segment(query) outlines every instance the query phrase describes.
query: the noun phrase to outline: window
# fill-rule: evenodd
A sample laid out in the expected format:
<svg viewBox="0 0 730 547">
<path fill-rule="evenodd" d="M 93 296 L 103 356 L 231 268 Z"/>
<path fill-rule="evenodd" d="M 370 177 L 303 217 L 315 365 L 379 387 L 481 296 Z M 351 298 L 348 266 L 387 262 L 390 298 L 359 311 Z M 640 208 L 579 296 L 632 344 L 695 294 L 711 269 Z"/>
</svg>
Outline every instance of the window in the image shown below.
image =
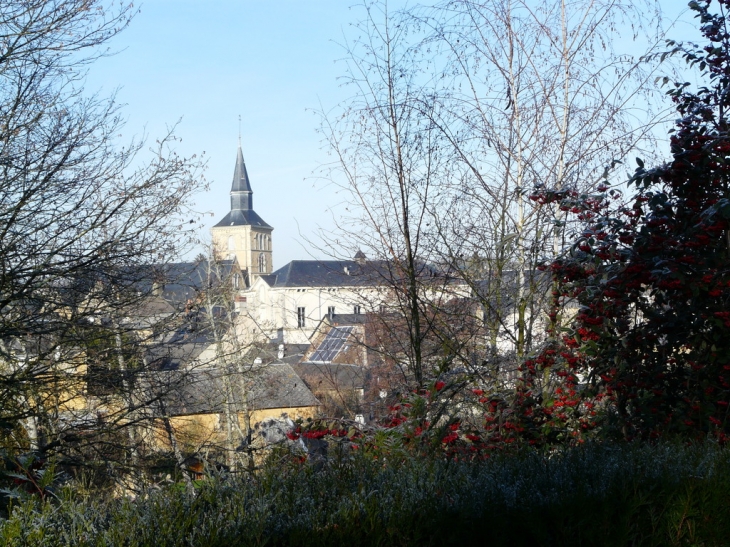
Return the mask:
<svg viewBox="0 0 730 547">
<path fill-rule="evenodd" d="M 327 314 L 331 319 L 335 314 L 335 307 L 333 306 L 329 306 L 328 309 Z"/>
<path fill-rule="evenodd" d="M 235 273 L 233 276 L 233 285 L 234 289 L 239 289 L 240 287 L 240 277 L 238 273 Z"/>
<path fill-rule="evenodd" d="M 263 253 L 259 255 L 258 263 L 259 273 L 265 273 L 266 271 L 266 258 L 264 254 Z"/>
<path fill-rule="evenodd" d="M 303 307 L 298 307 L 297 310 L 297 325 L 300 329 L 301 328 L 305 327 L 306 319 L 305 308 Z"/>
<path fill-rule="evenodd" d="M 235 250 L 235 240 L 234 236 L 230 235 L 228 239 L 228 250 L 231 251 Z"/>
<path fill-rule="evenodd" d="M 353 313 L 356 314 L 356 315 L 361 313 L 361 306 L 359 305 L 355 305 L 353 309 Z"/>
</svg>

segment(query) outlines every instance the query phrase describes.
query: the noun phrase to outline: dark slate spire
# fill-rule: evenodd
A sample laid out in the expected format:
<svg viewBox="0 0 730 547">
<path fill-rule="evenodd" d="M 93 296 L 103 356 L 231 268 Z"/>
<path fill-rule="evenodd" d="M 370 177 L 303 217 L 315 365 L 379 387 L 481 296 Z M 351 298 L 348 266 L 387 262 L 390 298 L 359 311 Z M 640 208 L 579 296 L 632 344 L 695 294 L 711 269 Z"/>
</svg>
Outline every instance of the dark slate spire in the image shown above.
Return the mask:
<svg viewBox="0 0 730 547">
<path fill-rule="evenodd" d="M 253 211 L 252 200 L 252 192 L 246 167 L 241 147 L 239 142 L 236 162 L 230 196 L 231 194 L 231 211 L 216 226 L 216 227 L 246 225 L 257 226 L 267 228 L 272 228 Z"/>
<path fill-rule="evenodd" d="M 239 145 L 238 150 L 231 191 L 231 210 L 252 210 L 252 191 L 250 186 L 249 179 L 241 148 Z"/>
</svg>

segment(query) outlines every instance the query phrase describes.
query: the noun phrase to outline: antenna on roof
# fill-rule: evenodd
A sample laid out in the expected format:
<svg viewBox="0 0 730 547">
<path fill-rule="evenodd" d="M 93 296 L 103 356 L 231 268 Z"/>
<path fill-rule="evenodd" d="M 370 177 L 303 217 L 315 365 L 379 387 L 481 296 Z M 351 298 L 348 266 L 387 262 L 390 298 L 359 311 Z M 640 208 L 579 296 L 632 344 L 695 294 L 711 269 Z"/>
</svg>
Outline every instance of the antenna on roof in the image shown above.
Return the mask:
<svg viewBox="0 0 730 547">
<path fill-rule="evenodd" d="M 239 128 L 238 135 L 238 140 L 239 148 L 241 145 L 241 116 L 239 113 L 238 118 L 239 125 L 238 130 Z"/>
</svg>

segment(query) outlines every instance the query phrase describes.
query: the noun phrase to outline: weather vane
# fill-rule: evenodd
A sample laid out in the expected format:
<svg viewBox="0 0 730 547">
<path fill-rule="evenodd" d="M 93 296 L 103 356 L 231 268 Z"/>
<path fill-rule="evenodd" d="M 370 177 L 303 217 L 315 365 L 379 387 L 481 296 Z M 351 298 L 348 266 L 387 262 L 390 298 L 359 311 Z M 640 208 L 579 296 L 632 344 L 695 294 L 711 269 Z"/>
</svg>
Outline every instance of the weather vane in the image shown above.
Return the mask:
<svg viewBox="0 0 730 547">
<path fill-rule="evenodd" d="M 239 113 L 238 118 L 238 125 L 239 125 L 238 129 L 239 129 L 238 133 L 239 133 L 238 137 L 239 143 L 239 148 L 241 145 L 241 116 Z"/>
</svg>

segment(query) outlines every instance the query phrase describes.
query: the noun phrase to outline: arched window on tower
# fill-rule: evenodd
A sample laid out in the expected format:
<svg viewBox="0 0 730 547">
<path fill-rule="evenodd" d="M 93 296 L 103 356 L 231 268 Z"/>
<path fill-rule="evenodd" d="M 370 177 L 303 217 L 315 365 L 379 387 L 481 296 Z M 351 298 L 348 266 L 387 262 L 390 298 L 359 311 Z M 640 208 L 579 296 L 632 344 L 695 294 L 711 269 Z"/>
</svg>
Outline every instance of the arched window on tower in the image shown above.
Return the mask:
<svg viewBox="0 0 730 547">
<path fill-rule="evenodd" d="M 228 239 L 228 250 L 231 251 L 235 250 L 235 239 L 233 235 L 230 235 Z"/>
<path fill-rule="evenodd" d="M 259 269 L 259 273 L 265 273 L 266 271 L 266 257 L 263 253 L 259 255 L 258 261 Z"/>
</svg>

